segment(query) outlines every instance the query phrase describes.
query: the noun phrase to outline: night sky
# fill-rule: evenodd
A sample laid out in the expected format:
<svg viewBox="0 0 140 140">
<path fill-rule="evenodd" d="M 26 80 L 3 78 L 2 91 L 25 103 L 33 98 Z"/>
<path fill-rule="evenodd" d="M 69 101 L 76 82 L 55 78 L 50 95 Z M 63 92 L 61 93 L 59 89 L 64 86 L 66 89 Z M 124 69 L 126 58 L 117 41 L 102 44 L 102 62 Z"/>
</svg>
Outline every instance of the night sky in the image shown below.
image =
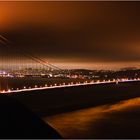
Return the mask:
<svg viewBox="0 0 140 140">
<path fill-rule="evenodd" d="M 133 66 L 139 67 L 140 65 L 140 2 L 94 2 L 49 2 L 46 1 L 42 2 L 0 2 L 0 34 L 6 37 L 11 43 L 14 46 L 21 49 L 23 48 L 61 67 L 78 68 L 90 68 L 94 69 L 99 68 L 103 69 L 112 68 L 128 67 Z"/>
</svg>

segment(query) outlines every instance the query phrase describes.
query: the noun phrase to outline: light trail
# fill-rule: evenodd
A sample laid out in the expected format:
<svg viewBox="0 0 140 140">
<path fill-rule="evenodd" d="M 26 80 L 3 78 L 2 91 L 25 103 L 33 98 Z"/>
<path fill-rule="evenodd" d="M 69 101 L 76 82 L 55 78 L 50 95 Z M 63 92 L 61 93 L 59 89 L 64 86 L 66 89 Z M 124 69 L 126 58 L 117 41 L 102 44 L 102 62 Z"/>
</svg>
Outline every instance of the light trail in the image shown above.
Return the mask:
<svg viewBox="0 0 140 140">
<path fill-rule="evenodd" d="M 47 85 L 39 87 L 36 86 L 36 84 L 34 88 L 29 87 L 29 88 L 24 87 L 23 89 L 19 89 L 13 90 L 8 89 L 7 91 L 4 90 L 0 92 L 0 93 L 5 94 L 18 93 L 28 91 L 42 90 L 49 89 L 65 88 L 70 87 L 85 86 L 89 85 L 93 85 L 108 84 L 112 83 L 116 84 L 128 82 L 140 82 L 140 78 L 136 79 L 132 79 L 130 80 L 126 79 L 114 80 L 102 81 L 92 82 L 94 81 L 87 83 L 89 82 L 79 83 L 74 84 L 72 83 L 68 83 L 67 85 L 63 83 L 62 85 L 56 85 L 56 83 L 53 87 L 53 85 L 47 86 Z"/>
</svg>

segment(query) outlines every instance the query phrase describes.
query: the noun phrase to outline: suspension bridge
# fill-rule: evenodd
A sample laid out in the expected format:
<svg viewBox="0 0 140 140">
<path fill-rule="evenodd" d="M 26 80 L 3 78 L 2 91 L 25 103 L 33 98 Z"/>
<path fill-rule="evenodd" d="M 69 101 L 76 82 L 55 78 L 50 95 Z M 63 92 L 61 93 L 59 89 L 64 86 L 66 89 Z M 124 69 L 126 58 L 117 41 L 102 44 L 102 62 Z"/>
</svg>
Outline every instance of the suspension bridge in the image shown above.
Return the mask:
<svg viewBox="0 0 140 140">
<path fill-rule="evenodd" d="M 102 84 L 112 84 L 110 83 L 116 84 L 126 82 L 139 82 L 140 80 L 139 78 L 129 79 L 123 79 L 103 80 L 99 80 L 95 81 L 91 80 L 89 81 L 75 82 L 75 83 L 72 81 L 65 83 L 66 82 L 61 83 L 45 84 L 39 85 L 35 84 L 34 86 L 27 86 L 25 85 L 21 87 L 13 88 L 8 86 L 8 78 L 11 77 L 21 77 L 27 75 L 39 75 L 43 73 L 50 73 L 50 71 L 57 71 L 57 73 L 61 73 L 65 71 L 64 70 L 55 65 L 48 62 L 42 58 L 39 57 L 26 50 L 18 48 L 13 45 L 12 46 L 12 42 L 8 40 L 8 39 L 1 35 L 0 36 L 0 77 L 0 93 L 17 93 L 26 91 L 41 90 L 47 89 L 62 88 L 72 87 L 81 86 L 93 85 Z M 2 87 L 2 84 L 5 83 L 6 87 L 5 85 L 3 89 Z"/>
<path fill-rule="evenodd" d="M 61 71 L 62 69 L 57 66 L 54 65 L 48 62 L 42 58 L 39 57 L 33 54 L 22 48 L 23 49 L 19 48 L 18 48 L 13 45 L 12 46 L 12 42 L 8 40 L 8 39 L 1 35 L 0 36 L 0 46 L 1 52 L 0 50 L 1 54 L 0 52 L 1 58 L 1 69 L 5 69 L 7 68 L 11 69 L 28 68 L 30 67 L 35 69 L 36 68 L 43 68 L 49 70 L 49 69 L 53 70 L 57 70 Z"/>
</svg>

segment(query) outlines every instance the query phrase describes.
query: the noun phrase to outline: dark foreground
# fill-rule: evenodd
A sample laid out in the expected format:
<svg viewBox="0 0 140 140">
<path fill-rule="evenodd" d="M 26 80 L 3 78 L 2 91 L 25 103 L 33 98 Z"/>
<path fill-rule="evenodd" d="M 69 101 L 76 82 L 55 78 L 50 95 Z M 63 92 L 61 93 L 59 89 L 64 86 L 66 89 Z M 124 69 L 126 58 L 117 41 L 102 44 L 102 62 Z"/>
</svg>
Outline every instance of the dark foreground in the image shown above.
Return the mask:
<svg viewBox="0 0 140 140">
<path fill-rule="evenodd" d="M 13 99 L 4 95 L 0 95 L 0 138 L 5 139 L 19 139 L 23 138 L 25 139 L 29 138 L 33 139 L 38 138 L 62 138 L 53 128 L 43 121 L 37 116 L 27 108 L 16 100 Z"/>
<path fill-rule="evenodd" d="M 140 93 L 139 82 L 134 82 L 132 83 L 123 83 L 116 85 L 117 84 L 102 85 L 86 86 L 76 87 L 72 87 L 61 89 L 55 89 L 39 91 L 35 91 L 32 93 L 25 92 L 27 93 L 14 94 L 11 96 L 17 99 L 31 110 L 43 118 L 47 122 L 52 126 L 65 138 L 140 138 L 140 113 L 139 106 L 140 102 L 138 97 L 140 97 Z"/>
</svg>

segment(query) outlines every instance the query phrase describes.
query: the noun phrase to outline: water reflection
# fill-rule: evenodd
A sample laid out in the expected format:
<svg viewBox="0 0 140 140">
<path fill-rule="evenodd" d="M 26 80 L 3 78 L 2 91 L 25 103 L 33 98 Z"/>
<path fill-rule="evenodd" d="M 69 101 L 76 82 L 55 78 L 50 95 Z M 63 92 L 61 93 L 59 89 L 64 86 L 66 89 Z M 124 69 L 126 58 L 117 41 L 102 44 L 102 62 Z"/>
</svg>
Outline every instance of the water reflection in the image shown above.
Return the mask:
<svg viewBox="0 0 140 140">
<path fill-rule="evenodd" d="M 85 109 L 80 110 L 68 113 L 61 114 L 49 117 L 45 117 L 44 120 L 48 122 L 52 126 L 65 138 L 140 138 L 140 98 L 136 98 L 134 99 L 133 99 L 121 102 L 111 105 L 106 105 L 98 107 L 91 108 Z"/>
</svg>

